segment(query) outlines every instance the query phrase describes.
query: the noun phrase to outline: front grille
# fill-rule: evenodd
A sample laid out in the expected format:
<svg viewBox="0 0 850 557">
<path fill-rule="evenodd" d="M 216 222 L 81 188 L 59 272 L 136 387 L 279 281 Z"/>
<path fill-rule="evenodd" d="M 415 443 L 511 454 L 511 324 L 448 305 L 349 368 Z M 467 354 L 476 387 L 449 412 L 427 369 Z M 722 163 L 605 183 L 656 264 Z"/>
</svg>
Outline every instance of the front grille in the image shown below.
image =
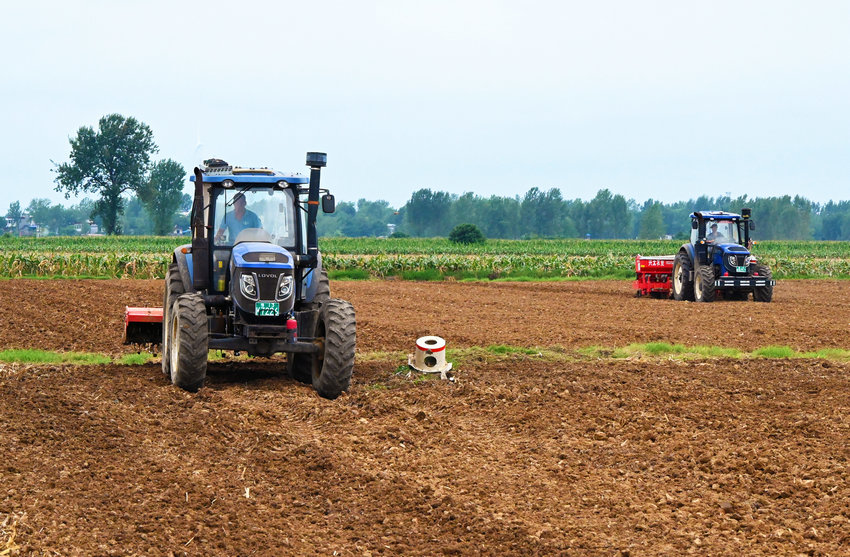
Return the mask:
<svg viewBox="0 0 850 557">
<path fill-rule="evenodd" d="M 746 259 L 748 254 L 730 254 L 728 252 L 724 258 L 725 265 L 730 272 L 735 272 L 737 267 L 742 267 L 747 265 Z"/>
<path fill-rule="evenodd" d="M 264 275 L 274 275 L 272 276 L 258 276 L 259 298 L 261 300 L 275 300 L 276 290 L 279 278 L 279 275 L 272 273 L 261 273 Z"/>
</svg>

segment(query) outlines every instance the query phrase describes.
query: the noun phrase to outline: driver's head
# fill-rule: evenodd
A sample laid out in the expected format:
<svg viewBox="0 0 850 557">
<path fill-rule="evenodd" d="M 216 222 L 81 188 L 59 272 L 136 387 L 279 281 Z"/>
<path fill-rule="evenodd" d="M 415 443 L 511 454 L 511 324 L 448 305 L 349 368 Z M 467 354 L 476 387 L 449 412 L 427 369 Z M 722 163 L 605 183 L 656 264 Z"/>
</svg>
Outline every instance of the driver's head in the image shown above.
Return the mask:
<svg viewBox="0 0 850 557">
<path fill-rule="evenodd" d="M 718 228 L 718 225 L 715 223 L 714 222 L 711 226 L 711 231 L 714 233 L 716 233 Z"/>
<path fill-rule="evenodd" d="M 238 193 L 234 198 L 234 205 L 243 208 L 245 207 L 247 202 L 243 193 Z"/>
</svg>

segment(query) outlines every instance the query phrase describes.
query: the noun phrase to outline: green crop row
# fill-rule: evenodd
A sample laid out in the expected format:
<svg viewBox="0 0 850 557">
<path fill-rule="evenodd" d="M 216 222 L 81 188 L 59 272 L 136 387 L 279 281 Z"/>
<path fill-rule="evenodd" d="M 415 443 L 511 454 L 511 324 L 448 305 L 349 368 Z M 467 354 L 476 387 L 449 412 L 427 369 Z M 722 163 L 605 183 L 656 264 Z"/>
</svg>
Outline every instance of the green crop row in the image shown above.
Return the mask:
<svg viewBox="0 0 850 557">
<path fill-rule="evenodd" d="M 480 246 L 457 245 L 442 239 L 420 239 L 328 238 L 321 242 L 326 267 L 333 272 L 375 277 L 402 276 L 413 273 L 427 273 L 431 276 L 471 276 L 480 278 L 513 276 L 578 278 L 587 277 L 632 277 L 635 254 L 651 255 L 674 254 L 680 245 L 677 241 L 579 240 L 557 240 L 489 241 Z M 0 277 L 43 276 L 83 276 L 145 278 L 162 278 L 174 248 L 188 239 L 176 237 L 14 238 L 0 238 Z M 802 277 L 850 277 L 850 246 L 845 242 L 766 242 L 756 245 L 754 252 L 771 267 L 775 278 Z"/>
<path fill-rule="evenodd" d="M 355 255 L 410 254 L 536 255 L 607 256 L 661 255 L 675 253 L 683 242 L 675 240 L 594 240 L 572 239 L 490 240 L 483 244 L 467 245 L 453 243 L 444 238 L 321 238 L 321 250 L 326 253 Z M 31 238 L 0 237 L 0 247 L 3 251 L 48 252 L 110 253 L 120 252 L 157 254 L 170 252 L 175 248 L 190 241 L 188 237 L 154 237 L 108 236 L 104 237 L 61 237 Z M 850 258 L 850 244 L 845 242 L 783 241 L 765 241 L 757 244 L 752 251 L 763 257 L 814 258 Z"/>
<path fill-rule="evenodd" d="M 492 278 L 516 276 L 541 277 L 588 278 L 600 277 L 627 278 L 634 276 L 634 256 L 614 255 L 576 255 L 406 254 L 359 255 L 326 253 L 323 257 L 325 267 L 333 272 L 355 272 L 375 277 L 402 276 L 408 273 L 430 272 L 434 276 L 467 276 L 483 278 Z M 0 277 L 48 276 L 130 278 L 163 278 L 171 254 L 127 253 L 114 254 L 86 253 L 1 252 L 0 257 Z M 816 278 L 850 277 L 850 259 L 828 258 L 779 258 L 765 257 L 761 259 L 771 267 L 775 278 L 801 277 Z"/>
</svg>

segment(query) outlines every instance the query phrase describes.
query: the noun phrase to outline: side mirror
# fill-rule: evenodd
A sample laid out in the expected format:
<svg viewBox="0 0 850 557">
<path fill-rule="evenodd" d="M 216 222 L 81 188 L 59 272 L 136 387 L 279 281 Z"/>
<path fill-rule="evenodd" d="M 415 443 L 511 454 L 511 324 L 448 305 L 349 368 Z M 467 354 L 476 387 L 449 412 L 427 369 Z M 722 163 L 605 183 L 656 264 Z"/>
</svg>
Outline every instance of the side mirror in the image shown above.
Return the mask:
<svg viewBox="0 0 850 557">
<path fill-rule="evenodd" d="M 335 213 L 335 199 L 333 195 L 328 193 L 322 196 L 322 209 L 324 213 Z"/>
<path fill-rule="evenodd" d="M 697 228 L 698 230 L 698 221 L 696 220 L 692 220 L 692 229 L 696 230 Z"/>
<path fill-rule="evenodd" d="M 751 230 L 755 230 L 755 225 L 754 221 L 749 221 L 749 229 Z"/>
</svg>

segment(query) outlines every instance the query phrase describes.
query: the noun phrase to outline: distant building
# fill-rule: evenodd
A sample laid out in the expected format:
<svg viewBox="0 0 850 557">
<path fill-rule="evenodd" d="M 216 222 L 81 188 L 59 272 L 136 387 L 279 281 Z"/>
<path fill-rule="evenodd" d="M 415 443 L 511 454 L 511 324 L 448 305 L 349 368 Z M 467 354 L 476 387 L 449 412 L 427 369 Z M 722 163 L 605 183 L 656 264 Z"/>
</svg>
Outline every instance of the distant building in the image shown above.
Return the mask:
<svg viewBox="0 0 850 557">
<path fill-rule="evenodd" d="M 5 218 L 5 232 L 9 233 L 16 236 L 35 236 L 37 232 L 38 227 L 27 213 L 23 213 L 16 224 L 14 217 L 7 215 Z"/>
</svg>

